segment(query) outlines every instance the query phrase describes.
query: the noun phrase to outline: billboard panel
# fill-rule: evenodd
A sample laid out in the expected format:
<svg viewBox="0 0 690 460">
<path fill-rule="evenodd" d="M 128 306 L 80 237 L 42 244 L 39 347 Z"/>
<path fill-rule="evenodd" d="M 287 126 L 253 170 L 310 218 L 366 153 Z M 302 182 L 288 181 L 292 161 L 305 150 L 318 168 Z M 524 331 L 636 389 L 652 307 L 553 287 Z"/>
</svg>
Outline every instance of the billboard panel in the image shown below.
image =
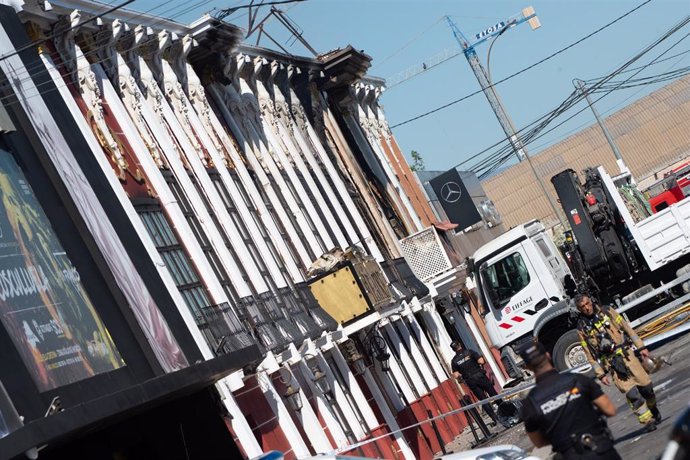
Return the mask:
<svg viewBox="0 0 690 460">
<path fill-rule="evenodd" d="M 56 236 L 50 223 L 21 170 L 10 153 L 0 150 L 0 318 L 40 391 L 45 391 L 125 366 L 123 360 L 82 285 L 79 274 L 70 261 Z"/>
<path fill-rule="evenodd" d="M 464 229 L 482 220 L 480 215 L 457 170 L 453 168 L 431 180 L 430 184 L 434 191 L 448 218 L 451 222 L 459 225 L 459 229 Z"/>
</svg>

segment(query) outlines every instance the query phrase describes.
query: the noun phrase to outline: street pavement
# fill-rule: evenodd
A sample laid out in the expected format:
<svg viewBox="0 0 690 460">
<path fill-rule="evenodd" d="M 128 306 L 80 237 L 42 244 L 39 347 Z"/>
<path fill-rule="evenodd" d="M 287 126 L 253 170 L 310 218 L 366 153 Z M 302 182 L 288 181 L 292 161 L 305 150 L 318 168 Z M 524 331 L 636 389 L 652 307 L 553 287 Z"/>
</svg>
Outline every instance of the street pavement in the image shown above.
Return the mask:
<svg viewBox="0 0 690 460">
<path fill-rule="evenodd" d="M 652 377 L 660 410 L 665 419 L 654 432 L 647 433 L 642 431 L 636 417 L 629 408 L 623 394 L 614 386 L 602 386 L 617 407 L 617 415 L 609 420 L 609 425 L 616 439 L 616 448 L 623 458 L 629 460 L 649 460 L 659 458 L 667 442 L 672 427 L 678 417 L 690 403 L 690 334 L 684 334 L 652 350 L 653 356 L 664 356 L 672 364 L 663 366 Z M 533 455 L 545 459 L 550 456 L 550 448 L 534 449 L 524 430 L 524 425 L 521 423 L 509 429 L 493 428 L 496 436 L 481 446 L 508 444 L 517 445 Z M 469 450 L 473 441 L 471 433 L 467 430 L 446 448 L 448 453 Z"/>
</svg>

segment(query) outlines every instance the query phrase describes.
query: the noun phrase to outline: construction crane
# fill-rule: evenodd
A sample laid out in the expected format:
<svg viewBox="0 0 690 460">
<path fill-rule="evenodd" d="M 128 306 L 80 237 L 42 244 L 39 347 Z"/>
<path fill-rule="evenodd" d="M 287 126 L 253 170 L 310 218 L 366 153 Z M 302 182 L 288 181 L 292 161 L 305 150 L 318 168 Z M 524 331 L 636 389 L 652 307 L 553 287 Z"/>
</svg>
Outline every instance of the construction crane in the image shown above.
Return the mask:
<svg viewBox="0 0 690 460">
<path fill-rule="evenodd" d="M 449 16 L 444 16 L 460 48 L 448 49 L 426 61 L 386 80 L 389 89 L 426 71 L 460 54 L 464 54 L 482 89 L 497 117 L 502 128 L 510 142 L 519 160 L 525 159 L 526 153 L 524 147 L 516 134 L 512 121 L 505 111 L 498 95 L 494 89 L 490 76 L 477 55 L 475 47 L 493 38 L 494 39 L 521 23 L 528 22 L 533 29 L 540 27 L 540 23 L 532 7 L 526 7 L 521 13 L 499 22 L 475 34 L 472 41 L 468 40 Z"/>
<path fill-rule="evenodd" d="M 505 111 L 491 80 L 490 75 L 481 63 L 475 50 L 476 46 L 494 37 L 497 38 L 510 28 L 514 27 L 524 22 L 528 22 L 533 30 L 541 26 L 532 7 L 526 7 L 520 14 L 498 23 L 476 34 L 473 44 L 468 40 L 448 15 L 445 18 L 464 54 L 499 122 L 520 162 L 526 158 L 525 149 L 517 135 L 511 119 Z"/>
<path fill-rule="evenodd" d="M 556 206 L 553 199 L 548 193 L 545 186 L 521 141 L 517 135 L 514 125 L 505 110 L 491 80 L 490 75 L 481 63 L 475 51 L 475 47 L 493 37 L 497 38 L 510 28 L 514 27 L 524 22 L 528 22 L 533 30 L 541 26 L 532 7 L 526 7 L 520 14 L 492 26 L 475 35 L 473 44 L 469 42 L 449 16 L 445 17 L 454 35 L 474 73 L 497 118 L 519 161 L 526 160 L 543 194 L 554 213 L 565 227 L 563 219 Z M 490 56 L 490 47 L 487 62 Z"/>
<path fill-rule="evenodd" d="M 437 66 L 465 52 L 465 49 L 461 43 L 460 46 L 448 48 L 421 63 L 415 65 L 386 79 L 388 89 L 403 83 L 408 80 Z M 507 30 L 523 22 L 528 21 L 534 30 L 540 26 L 539 21 L 532 7 L 524 8 L 522 13 L 509 18 L 483 30 L 483 31 L 474 35 L 475 41 L 471 43 L 460 33 L 469 48 L 473 48 L 478 45 L 491 38 L 502 34 Z M 446 16 L 444 17 L 448 22 L 450 17 Z"/>
</svg>

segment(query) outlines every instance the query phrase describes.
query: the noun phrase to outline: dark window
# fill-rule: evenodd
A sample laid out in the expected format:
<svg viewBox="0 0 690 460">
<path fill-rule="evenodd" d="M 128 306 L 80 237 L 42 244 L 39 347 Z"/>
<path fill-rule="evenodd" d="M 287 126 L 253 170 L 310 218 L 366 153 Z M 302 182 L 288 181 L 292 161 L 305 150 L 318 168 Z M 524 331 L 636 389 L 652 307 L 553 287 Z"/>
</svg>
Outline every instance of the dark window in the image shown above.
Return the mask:
<svg viewBox="0 0 690 460">
<path fill-rule="evenodd" d="M 513 296 L 519 292 L 527 286 L 531 280 L 529 271 L 520 253 L 515 252 L 486 267 L 482 267 L 480 270 L 482 281 L 489 294 L 489 299 L 495 308 L 501 308 L 507 304 Z"/>
<path fill-rule="evenodd" d="M 139 207 L 137 210 L 143 222 L 157 249 L 168 268 L 178 289 L 182 295 L 188 307 L 198 322 L 203 322 L 201 309 L 211 304 L 207 296 L 204 288 L 191 262 L 173 232 L 171 227 L 162 211 L 151 206 L 146 206 L 145 208 Z"/>
</svg>

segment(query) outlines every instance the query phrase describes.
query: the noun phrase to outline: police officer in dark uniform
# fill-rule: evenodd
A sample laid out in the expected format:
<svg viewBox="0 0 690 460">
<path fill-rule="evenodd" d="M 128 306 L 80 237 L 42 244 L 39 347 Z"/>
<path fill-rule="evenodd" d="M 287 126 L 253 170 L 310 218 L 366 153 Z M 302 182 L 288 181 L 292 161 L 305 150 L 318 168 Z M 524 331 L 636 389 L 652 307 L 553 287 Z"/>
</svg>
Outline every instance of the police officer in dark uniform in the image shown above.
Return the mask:
<svg viewBox="0 0 690 460">
<path fill-rule="evenodd" d="M 497 395 L 492 383 L 486 375 L 482 366 L 485 362 L 484 358 L 475 351 L 464 349 L 462 343 L 458 341 L 453 341 L 451 347 L 456 353 L 451 362 L 451 367 L 455 378 L 459 380 L 462 379 L 479 401 Z M 484 410 L 492 420 L 489 426 L 496 426 L 498 418 L 490 402 L 483 405 Z M 501 404 L 500 398 L 496 403 Z"/>
<path fill-rule="evenodd" d="M 594 380 L 581 374 L 559 374 L 552 365 L 551 358 L 540 343 L 531 343 L 519 352 L 526 365 L 536 376 L 536 385 L 530 392 L 523 402 L 522 413 L 526 431 L 535 446 L 540 447 L 550 444 L 558 459 L 569 460 L 573 459 L 588 460 L 620 460 L 621 458 L 614 447 L 612 437 L 603 415 L 610 417 L 616 414 L 615 406 Z"/>
</svg>

